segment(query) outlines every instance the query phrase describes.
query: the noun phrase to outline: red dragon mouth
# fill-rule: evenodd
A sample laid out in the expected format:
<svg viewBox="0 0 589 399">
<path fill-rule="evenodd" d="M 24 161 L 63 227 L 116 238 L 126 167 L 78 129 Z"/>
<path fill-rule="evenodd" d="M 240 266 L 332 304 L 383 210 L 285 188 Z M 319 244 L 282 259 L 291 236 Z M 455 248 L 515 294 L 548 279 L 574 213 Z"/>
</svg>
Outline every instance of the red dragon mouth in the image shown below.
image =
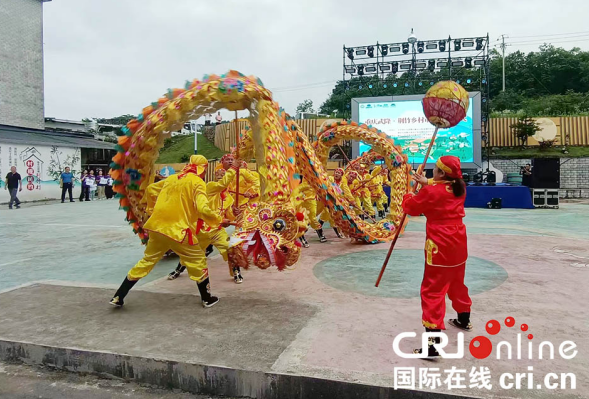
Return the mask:
<svg viewBox="0 0 589 399">
<path fill-rule="evenodd" d="M 280 271 L 286 268 L 286 257 L 289 251 L 287 247 L 283 246 L 276 248 L 271 239 L 263 235 L 257 230 L 249 234 L 245 240 L 243 249 L 247 257 L 253 259 L 253 263 L 260 268 L 265 269 L 271 266 L 276 266 Z"/>
</svg>

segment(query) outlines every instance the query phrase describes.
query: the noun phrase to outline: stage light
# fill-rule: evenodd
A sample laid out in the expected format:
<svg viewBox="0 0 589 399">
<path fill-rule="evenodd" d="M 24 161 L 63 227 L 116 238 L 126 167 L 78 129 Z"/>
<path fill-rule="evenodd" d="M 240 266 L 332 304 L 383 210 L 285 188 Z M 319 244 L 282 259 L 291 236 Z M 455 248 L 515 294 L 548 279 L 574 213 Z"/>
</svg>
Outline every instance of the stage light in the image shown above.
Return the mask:
<svg viewBox="0 0 589 399">
<path fill-rule="evenodd" d="M 403 43 L 402 46 L 402 50 L 403 54 L 408 54 L 409 50 L 409 44 L 407 43 Z"/>
<path fill-rule="evenodd" d="M 385 84 L 387 83 L 383 84 L 383 88 L 387 89 L 385 88 L 387 88 L 387 84 Z"/>
<path fill-rule="evenodd" d="M 419 86 L 423 86 L 423 82 L 420 81 L 418 84 Z"/>
<path fill-rule="evenodd" d="M 400 69 L 403 70 L 407 70 L 411 69 L 411 63 L 404 63 L 400 65 Z"/>
<path fill-rule="evenodd" d="M 486 79 L 482 79 L 481 83 L 484 84 L 488 83 L 487 82 L 487 80 Z"/>
<path fill-rule="evenodd" d="M 481 38 L 477 38 L 476 41 L 476 50 L 482 50 L 483 46 L 483 39 Z"/>
<path fill-rule="evenodd" d="M 361 85 L 359 85 L 358 88 L 360 90 L 364 87 Z"/>
<path fill-rule="evenodd" d="M 423 41 L 419 41 L 418 43 L 417 41 L 417 50 L 419 53 L 423 53 L 424 49 L 424 43 Z"/>
<path fill-rule="evenodd" d="M 470 57 L 466 57 L 465 60 L 465 68 L 472 68 L 472 58 Z"/>
<path fill-rule="evenodd" d="M 346 48 L 348 58 L 351 60 L 354 60 L 354 50 L 352 48 L 348 48 L 347 50 Z"/>
<path fill-rule="evenodd" d="M 472 80 L 471 79 L 467 79 L 466 83 L 469 84 L 473 83 L 472 82 Z"/>
<path fill-rule="evenodd" d="M 459 79 L 455 81 L 457 82 L 455 83 L 460 84 L 461 81 Z"/>
<path fill-rule="evenodd" d="M 393 46 L 390 46 L 389 49 L 390 52 L 399 52 L 401 51 L 401 47 L 397 45 Z"/>
<path fill-rule="evenodd" d="M 429 60 L 428 63 L 428 68 L 430 72 L 434 72 L 435 68 L 435 60 Z"/>
<path fill-rule="evenodd" d="M 427 64 L 424 62 L 416 62 L 415 67 L 416 65 L 416 69 L 425 69 Z"/>
<path fill-rule="evenodd" d="M 397 73 L 399 69 L 398 64 L 398 62 L 393 62 L 392 65 L 392 73 L 395 74 Z"/>
<path fill-rule="evenodd" d="M 430 81 L 430 86 L 433 86 L 434 85 L 434 81 Z"/>
<path fill-rule="evenodd" d="M 456 51 L 460 51 L 461 49 L 461 41 L 457 39 L 457 40 L 454 41 L 455 52 Z"/>
<path fill-rule="evenodd" d="M 364 67 L 363 65 L 359 65 L 358 68 L 358 75 L 362 76 L 363 74 L 364 76 Z"/>
<path fill-rule="evenodd" d="M 462 67 L 463 65 L 463 61 L 461 60 L 456 60 L 452 61 L 452 66 L 455 67 Z"/>
<path fill-rule="evenodd" d="M 350 104 L 346 104 L 346 108 L 350 109 L 348 108 L 350 108 Z"/>
<path fill-rule="evenodd" d="M 391 69 L 391 65 L 389 64 L 379 64 L 379 68 L 381 72 L 389 72 Z"/>
<path fill-rule="evenodd" d="M 357 49 L 356 51 L 356 55 L 359 56 L 366 55 L 366 49 Z"/>
<path fill-rule="evenodd" d="M 382 45 L 381 48 L 381 53 L 383 56 L 387 56 L 388 52 L 388 46 L 386 45 Z"/>
<path fill-rule="evenodd" d="M 462 42 L 462 46 L 466 48 L 474 47 L 474 41 L 473 43 L 472 39 L 467 39 Z"/>
<path fill-rule="evenodd" d="M 483 97 L 482 100 L 483 103 L 486 103 L 487 101 L 487 99 Z"/>
<path fill-rule="evenodd" d="M 367 65 L 365 69 L 365 72 L 368 73 L 372 73 L 376 72 L 377 69 L 376 66 L 372 65 Z"/>
<path fill-rule="evenodd" d="M 445 52 L 446 50 L 446 41 L 440 40 L 438 44 L 439 50 L 441 52 Z"/>
<path fill-rule="evenodd" d="M 485 60 L 479 59 L 478 59 L 474 61 L 474 65 L 477 66 L 484 66 L 485 64 Z"/>
<path fill-rule="evenodd" d="M 369 89 L 372 89 L 373 87 L 372 83 L 371 85 L 370 83 L 368 86 Z"/>
<path fill-rule="evenodd" d="M 374 57 L 374 47 L 372 46 L 370 46 L 367 48 L 368 52 L 368 56 L 372 58 Z"/>
<path fill-rule="evenodd" d="M 395 88 L 399 85 L 395 82 L 394 84 L 393 84 L 394 89 Z"/>
<path fill-rule="evenodd" d="M 434 50 L 438 48 L 438 47 L 437 43 L 433 42 L 428 42 L 425 47 L 426 49 L 430 50 Z"/>
<path fill-rule="evenodd" d="M 448 61 L 444 60 L 440 60 L 439 62 L 438 60 L 437 67 L 440 68 L 444 68 L 448 67 Z"/>
<path fill-rule="evenodd" d="M 404 86 L 407 87 L 409 87 L 409 83 L 407 81 Z"/>
<path fill-rule="evenodd" d="M 353 66 L 345 66 L 345 72 L 348 73 L 352 74 L 356 72 L 356 68 Z"/>
</svg>

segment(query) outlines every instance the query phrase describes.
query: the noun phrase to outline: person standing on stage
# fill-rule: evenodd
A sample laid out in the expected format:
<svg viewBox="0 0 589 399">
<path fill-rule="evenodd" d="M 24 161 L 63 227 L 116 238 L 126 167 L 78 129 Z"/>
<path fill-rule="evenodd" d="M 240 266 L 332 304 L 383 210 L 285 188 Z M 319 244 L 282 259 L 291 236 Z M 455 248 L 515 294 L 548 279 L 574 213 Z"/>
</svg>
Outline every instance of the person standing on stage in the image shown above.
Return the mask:
<svg viewBox="0 0 589 399">
<path fill-rule="evenodd" d="M 445 298 L 447 293 L 457 314 L 457 319 L 450 319 L 449 324 L 466 331 L 472 330 L 470 315 L 472 302 L 464 283 L 465 267 L 468 255 L 466 228 L 462 220 L 465 215 L 464 208 L 466 189 L 462 176 L 459 158 L 454 156 L 442 156 L 437 161 L 433 173 L 433 181 L 429 182 L 424 176 L 415 173 L 414 180 L 423 186 L 417 194 L 409 193 L 404 196 L 402 204 L 403 209 L 408 215 L 417 216 L 424 214 L 427 219 L 425 250 L 425 269 L 421 289 L 422 323 L 427 332 L 439 332 L 445 329 L 444 319 L 445 315 Z M 433 345 L 439 342 L 439 338 L 429 338 L 428 357 L 436 357 L 440 355 Z M 416 349 L 413 353 L 421 353 L 421 349 Z"/>
<path fill-rule="evenodd" d="M 520 174 L 522 177 L 522 185 L 529 187 L 529 188 L 532 187 L 532 171 L 531 166 L 529 163 L 524 166 L 525 167 L 521 167 Z"/>
</svg>

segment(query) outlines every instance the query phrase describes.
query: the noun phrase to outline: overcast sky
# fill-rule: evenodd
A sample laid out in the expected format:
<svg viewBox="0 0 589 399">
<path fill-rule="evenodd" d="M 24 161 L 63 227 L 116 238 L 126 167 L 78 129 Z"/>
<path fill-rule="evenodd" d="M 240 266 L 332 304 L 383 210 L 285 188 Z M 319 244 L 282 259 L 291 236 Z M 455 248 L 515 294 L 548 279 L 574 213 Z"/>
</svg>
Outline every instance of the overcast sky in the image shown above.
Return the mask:
<svg viewBox="0 0 589 399">
<path fill-rule="evenodd" d="M 587 24 L 589 0 L 494 0 L 490 1 L 448 0 L 395 1 L 391 0 L 306 0 L 302 1 L 254 0 L 54 0 L 44 4 L 45 116 L 80 120 L 85 117 L 112 117 L 127 113 L 136 114 L 171 87 L 183 87 L 185 81 L 212 73 L 221 74 L 230 69 L 258 76 L 274 94 L 274 98 L 292 115 L 298 104 L 309 97 L 316 108 L 326 99 L 336 81 L 342 77 L 342 47 L 403 41 L 413 27 L 418 38 L 431 39 L 490 35 L 492 43 L 502 34 L 512 36 L 507 42 L 520 43 L 507 49 L 533 51 L 544 38 L 568 49 L 574 46 L 589 49 L 589 28 Z"/>
</svg>

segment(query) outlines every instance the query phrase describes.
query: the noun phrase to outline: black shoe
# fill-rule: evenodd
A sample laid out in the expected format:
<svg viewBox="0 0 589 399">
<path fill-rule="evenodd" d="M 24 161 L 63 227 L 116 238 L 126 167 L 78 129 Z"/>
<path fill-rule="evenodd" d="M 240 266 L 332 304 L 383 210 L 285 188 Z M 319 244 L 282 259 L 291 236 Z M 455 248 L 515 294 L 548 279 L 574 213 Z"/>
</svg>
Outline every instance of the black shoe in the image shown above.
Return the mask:
<svg viewBox="0 0 589 399">
<path fill-rule="evenodd" d="M 131 281 L 127 276 L 113 297 L 109 303 L 114 306 L 118 307 L 122 307 L 124 304 L 124 299 L 128 293 L 137 282 L 139 280 Z"/>
<path fill-rule="evenodd" d="M 70 200 L 70 202 L 75 202 L 75 200 Z"/>
<path fill-rule="evenodd" d="M 431 337 L 428 341 L 428 350 L 427 357 L 424 358 L 427 359 L 435 359 L 440 357 L 440 355 L 436 348 L 433 345 L 434 341 Z M 419 349 L 414 349 L 413 353 L 416 354 L 422 354 L 422 348 L 417 348 Z"/>
<path fill-rule="evenodd" d="M 62 200 L 61 203 L 64 203 L 66 201 Z"/>
<path fill-rule="evenodd" d="M 15 206 L 17 208 L 15 209 L 20 209 L 20 204 Z"/>
<path fill-rule="evenodd" d="M 340 233 L 338 229 L 334 227 L 333 229 L 336 234 L 337 237 L 340 238 L 344 238 L 344 236 Z"/>
<path fill-rule="evenodd" d="M 219 298 L 215 297 L 210 294 L 210 282 L 208 277 L 200 283 L 197 283 L 198 288 L 201 296 L 202 302 L 203 307 L 208 308 L 213 306 L 219 302 Z"/>
<path fill-rule="evenodd" d="M 243 278 L 241 274 L 240 273 L 240 267 L 233 267 L 233 271 L 234 281 L 236 284 L 240 284 L 243 282 Z"/>
<path fill-rule="evenodd" d="M 473 327 L 471 323 L 470 322 L 470 312 L 465 312 L 463 313 L 458 313 L 458 318 L 456 319 L 451 319 L 450 318 L 449 323 L 454 326 L 465 331 L 472 331 Z"/>
<path fill-rule="evenodd" d="M 207 257 L 214 251 L 214 247 L 212 244 L 208 246 L 207 247 L 205 250 L 205 257 Z"/>
<path fill-rule="evenodd" d="M 299 238 L 299 239 L 302 244 L 304 248 L 309 248 L 309 244 L 306 239 L 304 235 Z"/>
<path fill-rule="evenodd" d="M 173 280 L 179 277 L 181 274 L 186 268 L 187 267 L 183 266 L 179 263 L 176 269 L 167 276 L 168 280 Z"/>
<path fill-rule="evenodd" d="M 327 240 L 324 236 L 323 234 L 323 230 L 321 229 L 316 230 L 316 231 L 321 243 L 323 243 L 327 242 Z"/>
</svg>

